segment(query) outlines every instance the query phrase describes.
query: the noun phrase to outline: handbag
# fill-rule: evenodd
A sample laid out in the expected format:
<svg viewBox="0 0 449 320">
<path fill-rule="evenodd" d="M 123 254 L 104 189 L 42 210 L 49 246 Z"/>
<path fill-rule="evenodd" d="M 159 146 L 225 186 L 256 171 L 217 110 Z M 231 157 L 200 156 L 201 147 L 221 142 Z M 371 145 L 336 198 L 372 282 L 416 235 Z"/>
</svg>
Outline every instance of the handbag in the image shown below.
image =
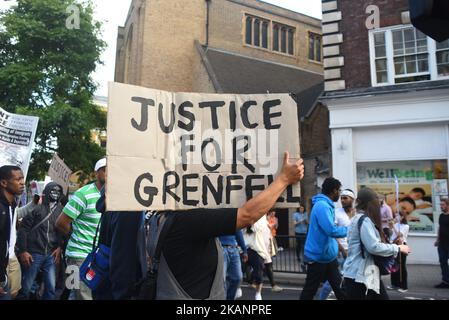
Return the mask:
<svg viewBox="0 0 449 320">
<path fill-rule="evenodd" d="M 386 257 L 376 255 L 372 255 L 373 257 L 374 263 L 379 269 L 380 275 L 388 275 L 392 273 L 396 272 L 399 270 L 399 266 L 396 259 L 395 259 L 394 255 L 393 255 Z M 368 217 L 366 215 L 362 215 L 359 219 L 357 224 L 358 224 L 359 235 L 360 234 L 361 226 L 364 220 L 364 219 Z M 365 259 L 365 252 L 364 254 L 365 248 L 360 238 L 361 246 L 361 250 L 362 258 Z"/>
<path fill-rule="evenodd" d="M 96 241 L 99 229 L 103 218 L 103 213 L 97 227 L 93 243 L 93 249 L 88 255 L 83 262 L 80 267 L 80 276 L 81 280 L 85 283 L 88 288 L 92 290 L 96 290 L 103 282 L 108 276 L 110 260 L 109 261 L 110 253 L 110 247 L 103 244 L 96 245 Z"/>
</svg>

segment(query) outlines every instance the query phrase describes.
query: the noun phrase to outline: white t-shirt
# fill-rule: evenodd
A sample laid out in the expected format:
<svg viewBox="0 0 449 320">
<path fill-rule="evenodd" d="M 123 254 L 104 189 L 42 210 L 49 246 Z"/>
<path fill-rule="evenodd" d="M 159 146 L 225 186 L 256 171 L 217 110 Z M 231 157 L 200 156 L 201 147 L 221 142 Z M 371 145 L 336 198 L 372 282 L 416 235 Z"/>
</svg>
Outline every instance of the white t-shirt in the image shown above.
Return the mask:
<svg viewBox="0 0 449 320">
<path fill-rule="evenodd" d="M 344 208 L 337 208 L 335 212 L 335 222 L 337 226 L 349 226 L 350 224 L 350 219 L 346 212 L 345 212 Z M 337 239 L 338 241 L 342 246 L 345 250 L 348 250 L 348 244 L 346 236 L 345 238 L 341 238 Z"/>
</svg>

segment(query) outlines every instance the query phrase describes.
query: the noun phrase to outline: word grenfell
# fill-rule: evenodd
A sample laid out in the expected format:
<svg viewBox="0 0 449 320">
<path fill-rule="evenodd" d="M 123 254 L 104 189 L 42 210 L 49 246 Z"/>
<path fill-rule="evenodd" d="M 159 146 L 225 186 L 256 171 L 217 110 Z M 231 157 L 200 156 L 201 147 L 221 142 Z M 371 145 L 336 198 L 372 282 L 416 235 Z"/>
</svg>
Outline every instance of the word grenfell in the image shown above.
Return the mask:
<svg viewBox="0 0 449 320">
<path fill-rule="evenodd" d="M 109 89 L 107 158 L 108 156 L 107 204 L 108 210 L 136 211 L 141 210 L 184 210 L 199 207 L 212 208 L 237 207 L 261 191 L 273 181 L 281 167 L 284 151 L 288 150 L 292 160 L 300 158 L 298 127 L 298 108 L 294 100 L 287 94 L 234 95 L 230 94 L 174 93 L 111 82 Z M 300 191 L 298 184 L 290 187 L 278 201 L 279 207 L 293 207 L 297 205 Z"/>
</svg>

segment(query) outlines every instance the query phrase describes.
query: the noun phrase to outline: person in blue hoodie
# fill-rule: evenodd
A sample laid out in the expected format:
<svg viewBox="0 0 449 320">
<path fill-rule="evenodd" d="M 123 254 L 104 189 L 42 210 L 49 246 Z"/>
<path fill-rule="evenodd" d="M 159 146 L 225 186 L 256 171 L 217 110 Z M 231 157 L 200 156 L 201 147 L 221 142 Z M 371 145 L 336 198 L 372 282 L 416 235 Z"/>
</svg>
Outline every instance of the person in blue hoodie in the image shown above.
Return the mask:
<svg viewBox="0 0 449 320">
<path fill-rule="evenodd" d="M 321 283 L 328 280 L 338 300 L 344 299 L 344 294 L 341 288 L 342 279 L 338 267 L 337 254 L 338 256 L 338 244 L 335 238 L 342 238 L 347 236 L 347 227 L 337 227 L 335 221 L 335 209 L 334 202 L 337 202 L 340 196 L 341 189 L 341 182 L 334 178 L 327 178 L 322 185 L 322 194 L 319 194 L 313 198 L 313 207 L 310 218 L 308 235 L 306 241 L 304 253 L 305 259 L 308 264 L 306 282 L 300 298 L 302 300 L 313 300 L 314 297 Z"/>
</svg>

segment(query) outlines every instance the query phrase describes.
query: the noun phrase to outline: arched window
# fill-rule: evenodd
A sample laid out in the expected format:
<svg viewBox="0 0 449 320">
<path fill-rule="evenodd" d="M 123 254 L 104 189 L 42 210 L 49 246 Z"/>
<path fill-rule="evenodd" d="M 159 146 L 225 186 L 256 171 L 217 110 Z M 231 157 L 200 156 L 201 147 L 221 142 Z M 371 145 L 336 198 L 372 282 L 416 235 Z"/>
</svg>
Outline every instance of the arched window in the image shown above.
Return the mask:
<svg viewBox="0 0 449 320">
<path fill-rule="evenodd" d="M 255 19 L 254 24 L 254 46 L 260 46 L 260 21 L 259 19 Z"/>
<path fill-rule="evenodd" d="M 279 51 L 279 27 L 278 25 L 274 25 L 273 28 L 273 51 Z"/>
<path fill-rule="evenodd" d="M 262 27 L 262 47 L 264 48 L 268 48 L 268 22 L 263 22 Z"/>
<path fill-rule="evenodd" d="M 252 44 L 252 19 L 251 17 L 247 17 L 246 20 L 246 35 L 245 39 L 246 44 Z"/>
<path fill-rule="evenodd" d="M 294 55 L 294 31 L 293 29 L 289 29 L 288 32 L 288 54 L 293 55 Z"/>
<path fill-rule="evenodd" d="M 281 32 L 281 51 L 285 53 L 287 52 L 286 48 L 287 36 L 287 29 L 284 27 L 282 27 Z"/>
</svg>

